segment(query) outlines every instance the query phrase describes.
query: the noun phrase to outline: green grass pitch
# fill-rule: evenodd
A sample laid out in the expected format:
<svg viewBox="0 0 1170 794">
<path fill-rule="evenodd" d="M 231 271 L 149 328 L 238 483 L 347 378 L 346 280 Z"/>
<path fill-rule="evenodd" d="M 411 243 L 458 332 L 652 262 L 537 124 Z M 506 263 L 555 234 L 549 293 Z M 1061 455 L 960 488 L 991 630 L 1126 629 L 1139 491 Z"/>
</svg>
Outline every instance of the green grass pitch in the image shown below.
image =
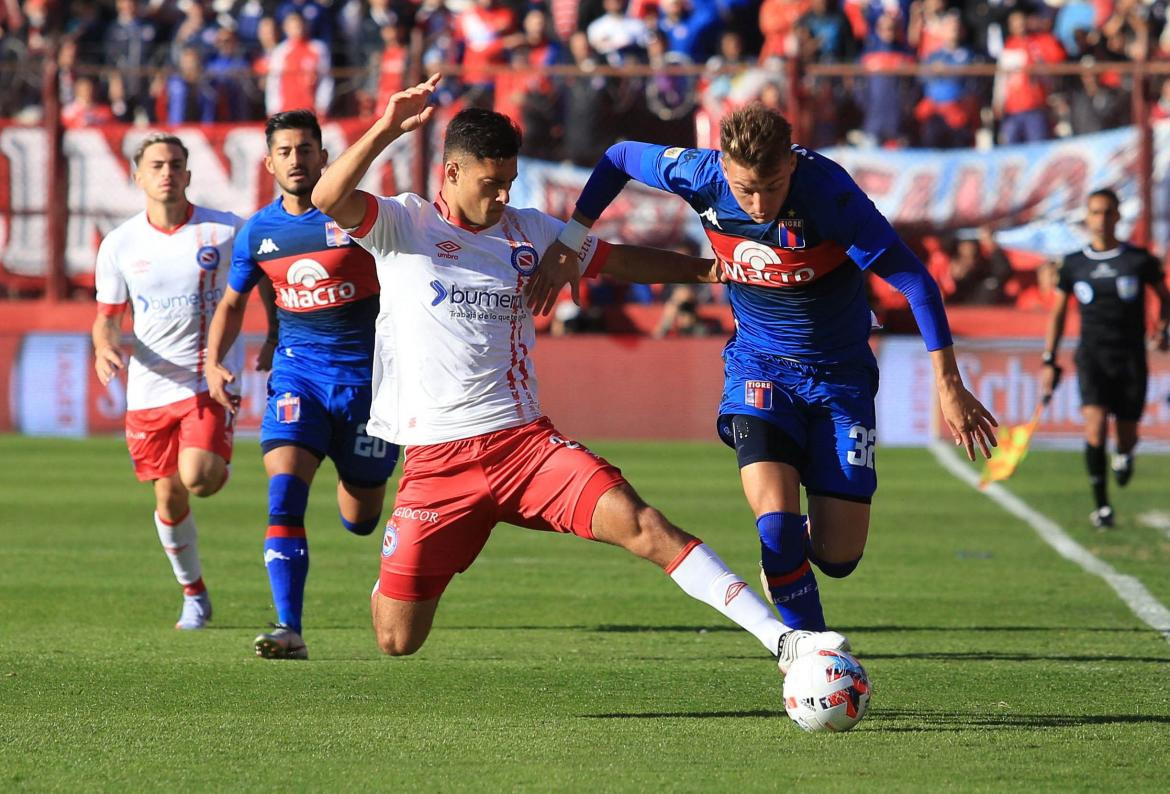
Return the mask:
<svg viewBox="0 0 1170 794">
<path fill-rule="evenodd" d="M 500 526 L 475 566 L 449 587 L 428 644 L 413 658 L 380 657 L 369 626 L 368 595 L 378 570 L 380 535 L 355 539 L 337 523 L 331 468 L 321 472 L 308 515 L 312 562 L 304 621 L 311 662 L 271 662 L 253 657 L 250 641 L 272 616 L 261 551 L 267 492 L 255 441 L 240 442 L 232 480 L 223 493 L 195 505 L 205 572 L 216 610 L 212 629 L 186 634 L 171 629 L 181 600 L 151 523 L 149 489 L 134 482 L 121 440 L 63 441 L 0 437 L 0 791 L 762 791 L 1163 791 L 1170 776 L 1170 645 L 1131 614 L 1105 583 L 1060 558 L 1027 527 L 942 470 L 926 451 L 883 450 L 870 546 L 854 577 L 820 581 L 829 622 L 849 634 L 874 684 L 868 719 L 848 735 L 804 735 L 783 714 L 778 671 L 759 643 L 680 591 L 656 569 L 612 547 Z M 1101 558 L 1141 580 L 1163 604 L 1170 604 L 1170 537 L 1136 517 L 1169 509 L 1170 457 L 1139 456 L 1135 481 L 1115 498 L 1120 527 L 1106 536 L 1088 527 L 1089 493 L 1078 454 L 1033 453 L 1009 486 Z M 728 450 L 715 445 L 607 443 L 594 446 L 622 468 L 646 498 L 718 550 L 755 587 L 757 541 Z"/>
</svg>

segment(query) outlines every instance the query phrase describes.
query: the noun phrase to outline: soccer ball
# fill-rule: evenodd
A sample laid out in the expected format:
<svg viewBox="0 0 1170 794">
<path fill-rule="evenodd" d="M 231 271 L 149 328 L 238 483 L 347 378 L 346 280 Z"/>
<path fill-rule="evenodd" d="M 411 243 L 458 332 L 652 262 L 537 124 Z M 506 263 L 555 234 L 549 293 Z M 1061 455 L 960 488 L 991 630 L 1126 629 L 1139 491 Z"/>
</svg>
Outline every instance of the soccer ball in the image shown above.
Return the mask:
<svg viewBox="0 0 1170 794">
<path fill-rule="evenodd" d="M 819 650 L 799 657 L 792 663 L 784 679 L 783 693 L 786 712 L 799 727 L 808 732 L 832 731 L 839 732 L 850 730 L 863 718 L 867 711 L 870 699 L 870 685 L 867 673 L 857 659 L 843 651 Z"/>
</svg>

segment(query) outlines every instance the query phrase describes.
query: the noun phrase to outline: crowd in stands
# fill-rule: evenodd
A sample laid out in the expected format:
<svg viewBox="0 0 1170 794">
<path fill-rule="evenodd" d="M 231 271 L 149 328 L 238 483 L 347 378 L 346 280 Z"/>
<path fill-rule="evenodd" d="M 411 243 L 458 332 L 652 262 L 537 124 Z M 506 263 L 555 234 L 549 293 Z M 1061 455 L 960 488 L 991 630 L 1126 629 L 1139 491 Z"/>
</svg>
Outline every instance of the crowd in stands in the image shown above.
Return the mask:
<svg viewBox="0 0 1170 794">
<path fill-rule="evenodd" d="M 1125 70 L 1039 76 L 1022 69 L 1032 64 L 1107 64 L 1170 58 L 1167 0 L 562 0 L 0 0 L 0 117 L 36 120 L 41 112 L 41 67 L 55 18 L 61 26 L 57 54 L 64 125 L 73 128 L 119 121 L 144 124 L 259 120 L 279 110 L 306 106 L 333 117 L 375 113 L 405 81 L 441 69 L 454 74 L 440 84 L 440 101 L 496 108 L 522 122 L 527 156 L 591 166 L 608 145 L 635 130 L 639 139 L 679 145 L 718 145 L 710 133 L 726 110 L 755 99 L 787 112 L 799 106 L 801 142 L 818 148 L 832 145 L 960 147 L 1034 141 L 1116 127 L 1130 122 L 1130 80 Z M 922 252 L 952 301 L 990 303 L 1015 300 L 1036 287 L 1005 272 L 985 234 L 941 243 L 925 243 Z M 995 64 L 994 76 L 881 72 L 920 64 L 950 66 Z M 1149 86 L 1152 119 L 1170 117 L 1169 80 Z M 705 325 L 687 317 L 689 307 L 710 297 L 705 293 L 676 299 L 685 333 L 702 333 Z M 816 76 L 814 65 L 858 64 L 853 75 Z M 645 67 L 634 77 L 600 67 Z M 590 325 L 584 316 L 568 318 L 568 327 Z"/>
</svg>

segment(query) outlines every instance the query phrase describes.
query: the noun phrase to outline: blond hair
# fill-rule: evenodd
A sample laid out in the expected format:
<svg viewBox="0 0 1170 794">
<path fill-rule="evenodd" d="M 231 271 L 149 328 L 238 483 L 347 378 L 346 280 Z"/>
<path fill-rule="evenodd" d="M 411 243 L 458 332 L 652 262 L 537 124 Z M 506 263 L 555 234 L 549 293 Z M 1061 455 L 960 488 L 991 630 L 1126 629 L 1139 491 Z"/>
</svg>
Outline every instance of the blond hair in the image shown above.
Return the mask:
<svg viewBox="0 0 1170 794">
<path fill-rule="evenodd" d="M 145 136 L 136 149 L 132 158 L 135 167 L 139 166 L 146 149 L 155 144 L 164 144 L 173 145 L 177 147 L 182 151 L 184 163 L 187 161 L 189 154 L 187 149 L 179 137 L 169 133 L 161 132 L 152 132 Z"/>
<path fill-rule="evenodd" d="M 720 144 L 723 152 L 739 164 L 760 172 L 768 172 L 778 167 L 791 150 L 792 140 L 792 126 L 783 116 L 755 101 L 723 117 L 720 126 Z"/>
</svg>

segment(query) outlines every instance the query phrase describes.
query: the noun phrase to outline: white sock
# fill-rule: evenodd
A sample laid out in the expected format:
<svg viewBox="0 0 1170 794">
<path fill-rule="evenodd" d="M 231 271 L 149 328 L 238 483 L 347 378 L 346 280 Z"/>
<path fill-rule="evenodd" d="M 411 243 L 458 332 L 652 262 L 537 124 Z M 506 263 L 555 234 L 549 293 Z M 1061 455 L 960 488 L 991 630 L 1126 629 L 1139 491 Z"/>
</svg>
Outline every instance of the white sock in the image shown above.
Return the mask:
<svg viewBox="0 0 1170 794">
<path fill-rule="evenodd" d="M 192 511 L 188 510 L 186 516 L 175 524 L 169 524 L 161 519 L 157 512 L 153 514 L 160 541 L 171 564 L 177 581 L 184 586 L 196 584 L 201 581 L 201 566 L 197 546 L 197 531 Z"/>
<path fill-rule="evenodd" d="M 780 635 L 790 629 L 777 619 L 766 603 L 739 577 L 728 569 L 716 553 L 704 543 L 692 546 L 682 559 L 675 562 L 668 569 L 669 576 L 689 595 L 709 605 L 754 635 L 772 654 L 776 654 Z"/>
</svg>

